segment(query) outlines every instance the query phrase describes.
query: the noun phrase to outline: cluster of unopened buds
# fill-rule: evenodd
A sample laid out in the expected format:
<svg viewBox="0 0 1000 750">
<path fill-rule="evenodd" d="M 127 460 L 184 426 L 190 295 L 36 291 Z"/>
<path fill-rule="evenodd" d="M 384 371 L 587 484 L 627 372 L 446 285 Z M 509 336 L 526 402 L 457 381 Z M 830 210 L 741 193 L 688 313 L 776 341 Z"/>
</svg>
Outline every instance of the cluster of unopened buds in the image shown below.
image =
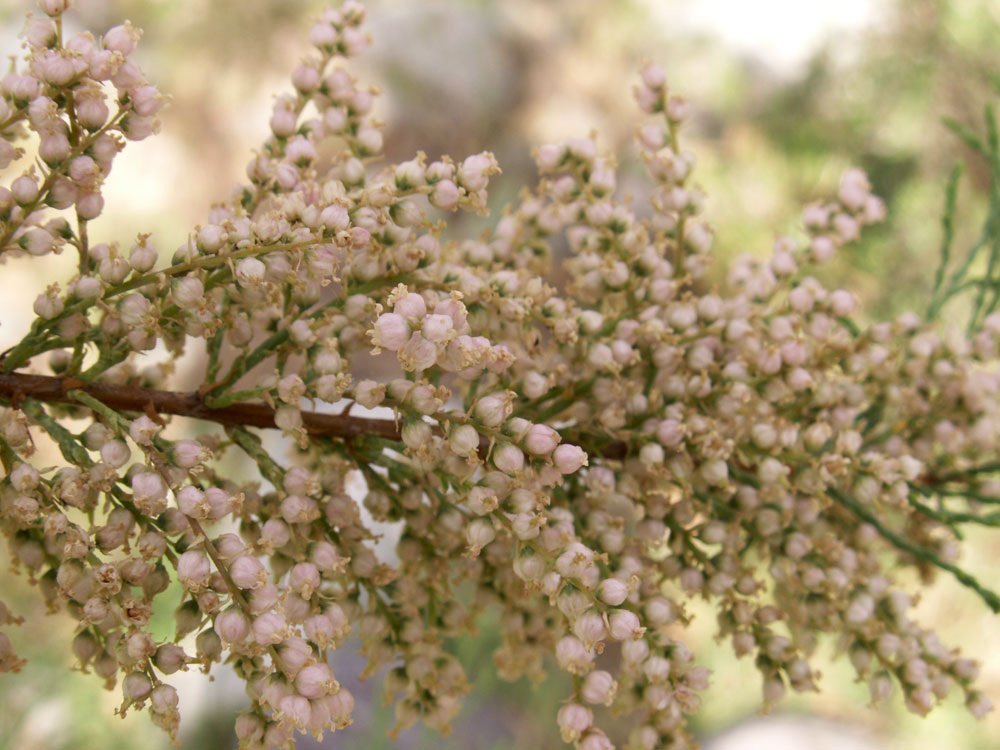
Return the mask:
<svg viewBox="0 0 1000 750">
<path fill-rule="evenodd" d="M 691 596 L 708 599 L 737 655 L 754 657 L 768 705 L 792 690 L 817 689 L 810 661 L 823 634 L 834 634 L 877 700 L 899 685 L 908 707 L 922 714 L 957 689 L 977 716 L 991 707 L 975 686 L 977 667 L 909 617 L 911 597 L 892 583 L 893 564 L 951 571 L 996 608 L 1000 600 L 954 564 L 957 548 L 949 521 L 1000 498 L 998 472 L 1000 316 L 989 316 L 973 335 L 943 334 L 913 315 L 863 328 L 854 322 L 855 295 L 827 288 L 809 273 L 885 213 L 861 171 L 846 172 L 836 196 L 804 210 L 805 240 L 780 236 L 770 255 L 738 258 L 722 288 L 710 281 L 712 231 L 700 215 L 704 197 L 691 178 L 696 158 L 677 143 L 689 104 L 668 91 L 662 69 L 647 63 L 635 93 L 652 120 L 636 139 L 653 184 L 647 208 L 617 196 L 614 163 L 590 138 L 543 146 L 535 154 L 542 180 L 477 240 L 448 236 L 435 211 L 486 211 L 488 179 L 501 171 L 490 153 L 379 166 L 382 138 L 373 98 L 337 61 L 365 49 L 364 9 L 352 0 L 321 15 L 308 36 L 314 48 L 292 75 L 293 92 L 276 99 L 269 138 L 226 203 L 215 206 L 166 264 L 146 234 L 129 246 L 91 242 L 86 225 L 102 211 L 101 185 L 124 142 L 153 134 L 163 99 L 131 58 L 140 33 L 127 23 L 103 34 L 62 37 L 66 0 L 43 0 L 25 28 L 26 63 L 0 80 L 0 168 L 16 172 L 0 189 L 0 258 L 76 251 L 78 273 L 38 295 L 32 328 L 0 361 L 1 524 L 13 562 L 37 583 L 47 603 L 78 621 L 72 654 L 123 695 L 122 710 L 148 705 L 154 720 L 173 735 L 179 719 L 172 673 L 225 661 L 245 681 L 250 707 L 235 722 L 242 748 L 285 747 L 297 731 L 317 734 L 349 725 L 354 699 L 328 666 L 329 654 L 353 636 L 397 708 L 397 731 L 419 722 L 446 731 L 469 687 L 463 669 L 445 644 L 474 630 L 476 616 L 486 611 L 503 625 L 495 662 L 503 678 L 541 677 L 548 658 L 573 677 L 572 694 L 556 717 L 563 739 L 584 750 L 614 747 L 600 723 L 604 709 L 634 717 L 624 743 L 633 750 L 689 747 L 685 716 L 695 712 L 710 675 L 682 641 Z M 170 392 L 172 367 L 147 353 L 160 346 L 174 359 L 195 341 L 206 349 L 204 385 L 195 395 Z M 173 640 L 154 640 L 149 623 L 156 597 L 173 585 L 184 588 Z M 371 521 L 390 523 L 398 536 L 394 557 L 377 555 Z M 287 460 L 277 461 L 257 430 L 271 426 L 293 439 Z M 0 631 L 0 671 L 22 667 L 7 635 Z M 235 455 L 252 462 L 259 476 L 226 471 Z M 563 243 L 565 283 L 548 280 Z M 183 416 L 206 420 L 195 438 Z M 0 628 L 18 620 L 0 605 Z"/>
</svg>

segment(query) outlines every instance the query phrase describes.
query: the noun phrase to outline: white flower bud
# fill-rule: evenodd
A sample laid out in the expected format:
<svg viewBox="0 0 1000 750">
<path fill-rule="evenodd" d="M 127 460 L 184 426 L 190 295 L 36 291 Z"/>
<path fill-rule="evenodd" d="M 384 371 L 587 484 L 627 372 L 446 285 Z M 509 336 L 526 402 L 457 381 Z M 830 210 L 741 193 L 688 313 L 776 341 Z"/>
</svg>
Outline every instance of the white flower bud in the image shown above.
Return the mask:
<svg viewBox="0 0 1000 750">
<path fill-rule="evenodd" d="M 470 522 L 466 529 L 466 539 L 473 554 L 478 554 L 480 550 L 488 545 L 495 539 L 496 534 L 491 522 L 484 518 L 478 518 Z"/>
<path fill-rule="evenodd" d="M 513 567 L 515 574 L 523 580 L 527 582 L 531 582 L 539 580 L 545 574 L 545 562 L 540 556 L 533 554 L 519 556 L 514 562 Z"/>
<path fill-rule="evenodd" d="M 102 445 L 100 449 L 102 460 L 107 464 L 115 468 L 120 468 L 126 464 L 131 456 L 131 451 L 123 440 L 109 440 Z"/>
<path fill-rule="evenodd" d="M 492 457 L 494 465 L 501 471 L 513 475 L 521 472 L 524 468 L 524 455 L 522 451 L 514 445 L 506 442 L 502 442 L 495 446 Z"/>
<path fill-rule="evenodd" d="M 204 297 L 204 285 L 200 279 L 193 277 L 186 277 L 178 281 L 174 289 L 173 295 L 175 303 L 183 309 L 191 309 L 200 305 Z"/>
<path fill-rule="evenodd" d="M 724 460 L 720 459 L 710 459 L 701 466 L 699 472 L 705 481 L 714 486 L 720 486 L 726 484 L 728 480 L 728 466 Z"/>
<path fill-rule="evenodd" d="M 619 579 L 615 578 L 610 578 L 602 581 L 598 587 L 597 594 L 598 598 L 606 604 L 613 606 L 617 606 L 623 603 L 629 594 L 628 585 Z"/>
<path fill-rule="evenodd" d="M 458 425 L 452 429 L 448 437 L 448 444 L 452 451 L 458 455 L 463 456 L 472 456 L 478 451 L 480 440 L 479 432 L 471 425 Z"/>
</svg>

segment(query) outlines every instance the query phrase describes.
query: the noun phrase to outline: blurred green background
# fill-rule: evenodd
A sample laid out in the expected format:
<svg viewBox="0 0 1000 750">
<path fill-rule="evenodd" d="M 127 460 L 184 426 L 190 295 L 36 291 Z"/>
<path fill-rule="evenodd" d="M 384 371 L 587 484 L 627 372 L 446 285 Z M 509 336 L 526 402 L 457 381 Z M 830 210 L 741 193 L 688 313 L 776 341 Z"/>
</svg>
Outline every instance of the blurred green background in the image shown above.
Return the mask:
<svg viewBox="0 0 1000 750">
<path fill-rule="evenodd" d="M 704 0 L 697 3 L 675 0 L 370 0 L 371 51 L 351 69 L 385 90 L 377 110 L 386 122 L 388 157 L 403 160 L 420 148 L 432 156 L 494 150 L 505 174 L 493 182 L 492 205 L 500 208 L 532 176 L 531 145 L 598 131 L 600 145 L 619 154 L 623 191 L 641 193 L 641 172 L 630 141 L 641 120 L 630 96 L 636 69 L 647 58 L 664 64 L 674 90 L 690 98 L 694 112 L 683 141 L 696 155 L 721 262 L 739 252 L 767 253 L 776 234 L 794 232 L 804 203 L 831 193 L 846 166 L 861 165 L 889 206 L 889 220 L 824 271 L 828 280 L 858 292 L 873 319 L 924 306 L 936 263 L 945 180 L 955 162 L 966 164 L 956 233 L 959 247 L 978 231 L 988 173 L 941 123 L 942 115 L 979 127 L 983 104 L 996 96 L 1000 67 L 1000 5 L 993 0 Z M 141 230 L 169 253 L 241 177 L 251 150 L 265 138 L 273 95 L 288 90 L 287 76 L 303 51 L 309 20 L 323 6 L 313 0 L 79 0 L 70 23 L 99 32 L 127 17 L 146 31 L 138 55 L 150 79 L 172 98 L 160 136 L 129 146 L 116 163 L 105 192 L 108 207 L 91 236 L 127 243 Z M 0 748 L 22 750 L 165 749 L 168 739 L 141 713 L 117 719 L 118 691 L 103 692 L 96 677 L 68 671 L 71 622 L 47 615 L 29 586 L 0 567 L 0 596 L 31 624 L 6 630 L 30 663 L 19 676 L 0 675 Z M 362 661 L 347 647 L 334 667 L 359 698 L 354 727 L 326 738 L 323 748 L 527 748 L 560 746 L 553 718 L 567 686 L 556 676 L 540 686 L 500 683 L 492 667 L 492 651 L 499 642 L 496 626 L 485 617 L 480 640 L 454 644 L 475 685 L 451 737 L 414 730 L 394 744 L 384 736 L 393 714 L 381 706 L 378 687 L 353 684 Z M 794 697 L 779 708 L 784 715 L 814 716 L 842 739 L 829 748 L 1000 748 L 1000 717 L 975 723 L 954 700 L 922 720 L 905 713 L 898 696 L 879 712 L 866 708 L 868 690 L 855 684 L 849 667 L 823 664 L 822 694 Z M 695 726 L 706 739 L 755 716 L 760 704 L 758 678 L 749 662 L 735 662 L 728 646 L 715 644 L 712 608 L 697 602 L 695 626 L 681 636 L 715 673 Z M 922 621 L 984 660 L 982 686 L 996 704 L 1000 700 L 1000 622 L 967 593 L 944 579 L 922 595 Z M 191 672 L 174 681 L 182 695 L 182 748 L 231 748 L 233 715 L 244 702 L 236 679 L 220 668 L 213 681 Z M 19 339 L 30 320 L 30 304 L 45 279 L 69 275 L 73 260 L 67 256 L 7 262 L 2 271 L 0 350 Z M 29 2 L 8 0 L 0 5 L 0 52 L 13 56 Z M 973 537 L 963 561 L 981 576 L 995 579 L 1000 556 L 996 543 Z M 162 603 L 155 622 L 160 636 L 171 632 L 171 601 Z M 819 748 L 820 725 L 807 725 L 811 746 Z"/>
</svg>

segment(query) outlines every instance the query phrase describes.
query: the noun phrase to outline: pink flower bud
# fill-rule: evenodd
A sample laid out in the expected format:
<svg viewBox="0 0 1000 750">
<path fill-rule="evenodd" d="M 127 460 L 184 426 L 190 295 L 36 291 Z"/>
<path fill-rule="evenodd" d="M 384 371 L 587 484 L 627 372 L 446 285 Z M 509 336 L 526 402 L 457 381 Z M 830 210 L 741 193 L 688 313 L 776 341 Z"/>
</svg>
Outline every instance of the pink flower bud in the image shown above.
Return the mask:
<svg viewBox="0 0 1000 750">
<path fill-rule="evenodd" d="M 53 251 L 56 247 L 56 239 L 51 233 L 44 229 L 40 228 L 36 228 L 28 231 L 21 236 L 18 241 L 22 248 L 32 255 L 38 257 L 46 255 Z"/>
<path fill-rule="evenodd" d="M 290 495 L 281 502 L 280 511 L 283 519 L 288 523 L 308 523 L 319 518 L 319 509 L 316 501 L 311 498 L 295 495 Z"/>
<path fill-rule="evenodd" d="M 210 561 L 207 555 L 199 550 L 188 550 L 180 556 L 177 562 L 177 577 L 186 588 L 196 592 L 208 584 L 212 570 Z"/>
<path fill-rule="evenodd" d="M 4 78 L 6 88 L 17 104 L 23 105 L 39 97 L 41 90 L 41 82 L 36 78 L 30 75 L 14 75 L 12 79 Z"/>
<path fill-rule="evenodd" d="M 606 604 L 613 606 L 617 606 L 623 603 L 628 595 L 628 585 L 619 579 L 615 578 L 610 578 L 602 581 L 598 587 L 597 594 L 599 599 Z"/>
<path fill-rule="evenodd" d="M 126 21 L 125 24 L 114 26 L 106 32 L 102 40 L 104 48 L 108 50 L 119 52 L 126 57 L 130 55 L 134 50 L 142 32 Z"/>
<path fill-rule="evenodd" d="M 865 174 L 862 170 L 855 168 L 846 171 L 841 178 L 839 187 L 838 196 L 843 205 L 854 212 L 861 209 L 868 198 L 871 188 L 870 184 Z"/>
<path fill-rule="evenodd" d="M 89 131 L 95 131 L 99 129 L 106 123 L 110 113 L 102 93 L 77 97 L 77 117 L 81 124 Z"/>
<path fill-rule="evenodd" d="M 563 741 L 569 743 L 577 741 L 591 726 L 593 722 L 593 713 L 589 708 L 577 703 L 568 703 L 561 707 L 557 716 L 557 721 Z"/>
<path fill-rule="evenodd" d="M 700 473 L 703 479 L 712 486 L 720 486 L 726 484 L 728 480 L 728 466 L 724 460 L 720 459 L 711 459 L 703 464 L 700 468 Z"/>
<path fill-rule="evenodd" d="M 300 167 L 304 167 L 315 161 L 318 156 L 316 149 L 310 140 L 304 137 L 294 137 L 289 142 L 286 148 L 286 158 L 290 163 Z"/>
<path fill-rule="evenodd" d="M 251 626 L 248 617 L 238 608 L 232 607 L 216 615 L 214 628 L 222 640 L 229 644 L 243 644 L 250 635 Z"/>
<path fill-rule="evenodd" d="M 586 453 L 578 446 L 567 444 L 561 444 L 553 451 L 553 459 L 555 467 L 564 475 L 574 473 L 584 466 L 588 465 L 588 458 Z"/>
<path fill-rule="evenodd" d="M 320 582 L 320 577 L 317 567 L 311 563 L 299 563 L 294 566 L 290 572 L 288 582 L 288 587 L 292 590 L 298 592 L 303 598 L 307 599 L 319 588 Z"/>
<path fill-rule="evenodd" d="M 130 437 L 139 445 L 152 445 L 152 440 L 160 429 L 160 426 L 147 416 L 143 415 L 132 421 L 129 428 Z M 148 300 L 140 296 L 137 298 L 144 301 L 148 304 Z"/>
<path fill-rule="evenodd" d="M 127 463 L 131 456 L 131 451 L 123 440 L 109 440 L 102 445 L 100 450 L 102 459 L 106 464 L 115 468 L 119 468 L 123 466 Z"/>
<path fill-rule="evenodd" d="M 315 65 L 306 63 L 302 63 L 292 72 L 292 83 L 298 90 L 306 93 L 314 91 L 318 87 L 320 80 L 319 71 Z"/>
<path fill-rule="evenodd" d="M 653 89 L 660 89 L 664 87 L 666 82 L 665 72 L 659 64 L 652 62 L 647 62 L 640 71 L 644 86 Z"/>
<path fill-rule="evenodd" d="M 431 314 L 424 318 L 421 330 L 423 336 L 429 340 L 436 343 L 446 342 L 449 338 L 453 336 L 454 325 L 451 317 L 446 315 L 438 314 Z"/>
<path fill-rule="evenodd" d="M 308 699 L 304 697 L 296 695 L 287 695 L 280 699 L 278 706 L 278 712 L 291 724 L 297 729 L 303 730 L 311 718 L 311 707 Z"/>
<path fill-rule="evenodd" d="M 579 617 L 573 625 L 573 632 L 579 638 L 586 648 L 590 649 L 607 637 L 607 631 L 602 617 L 595 609 Z"/>
<path fill-rule="evenodd" d="M 207 520 L 211 511 L 211 507 L 204 494 L 201 490 L 194 486 L 189 485 L 182 488 L 176 495 L 177 505 L 181 512 L 186 516 L 200 520 Z"/>
<path fill-rule="evenodd" d="M 187 662 L 187 656 L 181 647 L 171 643 L 167 643 L 158 647 L 153 659 L 154 664 L 158 670 L 167 675 L 172 674 L 180 669 Z"/>
<path fill-rule="evenodd" d="M 129 262 L 133 269 L 141 273 L 148 271 L 155 265 L 158 255 L 156 248 L 147 242 L 145 238 L 141 238 L 140 242 L 132 246 L 129 253 Z"/>
<path fill-rule="evenodd" d="M 484 152 L 466 158 L 458 170 L 458 180 L 467 191 L 474 193 L 487 188 L 489 175 L 499 173 L 500 169 L 494 156 L 488 152 Z"/>
<path fill-rule="evenodd" d="M 31 465 L 24 463 L 20 463 L 11 473 L 10 477 L 13 487 L 20 492 L 28 492 L 34 489 L 38 485 L 40 478 L 38 471 Z"/>
<path fill-rule="evenodd" d="M 147 516 L 154 518 L 160 515 L 166 508 L 166 500 L 167 488 L 162 478 L 159 474 L 151 472 L 136 473 L 132 478 L 131 485 L 133 492 L 133 500 L 138 508 Z"/>
<path fill-rule="evenodd" d="M 309 40 L 311 44 L 318 47 L 323 50 L 328 50 L 338 43 L 339 36 L 337 31 L 331 24 L 322 22 L 314 25 L 311 29 L 309 35 Z"/>
<path fill-rule="evenodd" d="M 273 133 L 280 138 L 286 138 L 292 135 L 295 131 L 297 127 L 297 115 L 293 108 L 295 104 L 281 98 L 275 105 L 274 111 L 270 120 L 270 126 Z"/>
<path fill-rule="evenodd" d="M 10 191 L 15 201 L 22 206 L 33 203 L 38 198 L 39 192 L 39 187 L 34 177 L 30 175 L 26 174 L 15 179 L 10 186 Z"/>
<path fill-rule="evenodd" d="M 438 350 L 434 343 L 429 341 L 420 334 L 415 332 L 400 350 L 398 357 L 403 370 L 420 372 L 434 365 L 437 359 Z"/>
<path fill-rule="evenodd" d="M 379 316 L 375 323 L 371 333 L 371 338 L 374 345 L 392 351 L 399 351 L 407 342 L 410 337 L 410 327 L 402 315 L 395 313 L 386 313 Z"/>
<path fill-rule="evenodd" d="M 594 670 L 587 674 L 584 680 L 581 692 L 584 701 L 593 705 L 603 705 L 608 706 L 612 703 L 617 687 L 617 683 L 609 672 L 602 670 Z"/>
<path fill-rule="evenodd" d="M 345 688 L 341 688 L 339 691 L 322 699 L 329 711 L 331 722 L 335 723 L 337 728 L 343 728 L 347 726 L 351 723 L 351 716 L 354 706 L 354 699 L 352 694 Z"/>
<path fill-rule="evenodd" d="M 299 693 L 306 698 L 315 699 L 321 698 L 328 694 L 336 692 L 340 685 L 334 677 L 334 671 L 325 663 L 304 667 L 295 678 L 295 686 Z"/>
<path fill-rule="evenodd" d="M 145 699 L 152 691 L 152 685 L 148 677 L 143 672 L 131 672 L 124 679 L 122 685 L 124 698 L 128 702 L 139 702 Z"/>
<path fill-rule="evenodd" d="M 36 57 L 32 69 L 35 74 L 51 86 L 58 87 L 65 87 L 75 78 L 88 67 L 86 61 L 72 58 L 65 51 L 47 50 Z"/>
<path fill-rule="evenodd" d="M 578 745 L 578 750 L 614 750 L 614 746 L 606 735 L 600 729 L 592 729 L 587 733 L 583 739 Z"/>
<path fill-rule="evenodd" d="M 669 600 L 661 596 L 657 596 L 647 601 L 643 609 L 646 619 L 651 625 L 658 626 L 672 623 L 677 617 L 676 609 L 673 603 Z"/>
<path fill-rule="evenodd" d="M 174 444 L 173 453 L 174 463 L 181 468 L 188 469 L 195 467 L 199 464 L 211 460 L 212 456 L 211 452 L 200 443 L 194 440 L 187 439 L 183 439 Z"/>
<path fill-rule="evenodd" d="M 204 286 L 201 280 L 195 277 L 186 277 L 177 282 L 173 292 L 174 302 L 183 309 L 192 309 L 198 306 L 202 301 L 204 297 Z"/>
<path fill-rule="evenodd" d="M 284 640 L 288 633 L 288 626 L 283 615 L 276 612 L 265 612 L 256 617 L 252 626 L 255 640 L 262 645 L 276 644 Z"/>
<path fill-rule="evenodd" d="M 463 456 L 470 456 L 475 454 L 478 450 L 480 439 L 478 431 L 472 425 L 458 425 L 452 429 L 448 437 L 448 444 L 452 451 L 458 455 Z"/>
<path fill-rule="evenodd" d="M 516 575 L 526 582 L 531 582 L 539 580 L 545 573 L 545 561 L 541 556 L 533 554 L 519 556 L 513 564 L 513 568 Z"/>
<path fill-rule="evenodd" d="M 457 208 L 461 193 L 457 185 L 449 179 L 445 179 L 436 183 L 429 198 L 432 205 L 443 210 L 454 210 Z"/>
<path fill-rule="evenodd" d="M 50 293 L 45 293 L 38 296 L 33 305 L 34 312 L 41 318 L 48 320 L 56 317 L 61 314 L 64 308 L 64 303 L 60 298 Z"/>
<path fill-rule="evenodd" d="M 474 410 L 475 417 L 487 427 L 499 427 L 503 420 L 512 412 L 511 394 L 504 392 L 495 392 L 477 400 Z"/>
<path fill-rule="evenodd" d="M 199 228 L 197 235 L 197 243 L 200 248 L 209 253 L 215 253 L 225 244 L 228 238 L 227 234 L 223 228 L 215 224 L 208 224 Z"/>
<path fill-rule="evenodd" d="M 561 144 L 545 144 L 537 148 L 535 155 L 535 160 L 540 171 L 544 173 L 554 171 L 566 156 L 566 148 Z"/>
<path fill-rule="evenodd" d="M 146 117 L 135 114 L 130 114 L 125 116 L 122 120 L 121 128 L 122 132 L 128 140 L 137 141 L 142 140 L 155 133 L 159 132 L 159 120 L 151 116 Z"/>
<path fill-rule="evenodd" d="M 586 647 L 579 639 L 573 636 L 565 636 L 556 643 L 555 655 L 560 668 L 573 674 L 584 674 L 589 670 L 594 658 L 594 652 Z"/>
<path fill-rule="evenodd" d="M 39 8 L 48 15 L 53 17 L 61 14 L 71 5 L 71 0 L 39 0 Z"/>
<path fill-rule="evenodd" d="M 523 444 L 526 451 L 532 455 L 544 457 L 549 456 L 558 446 L 561 438 L 555 430 L 547 425 L 541 424 L 535 424 L 530 427 L 525 435 Z"/>
<path fill-rule="evenodd" d="M 151 707 L 156 713 L 167 714 L 176 711 L 179 701 L 176 689 L 170 685 L 162 684 L 153 689 L 150 697 Z"/>
<path fill-rule="evenodd" d="M 833 314 L 839 316 L 846 316 L 851 314 L 854 310 L 856 306 L 856 299 L 854 295 L 848 291 L 844 290 L 835 290 L 830 297 L 830 309 Z"/>
<path fill-rule="evenodd" d="M 269 577 L 262 563 L 255 557 L 248 555 L 244 555 L 236 558 L 230 566 L 230 575 L 237 586 L 244 590 L 261 588 L 268 583 Z"/>
<path fill-rule="evenodd" d="M 236 277 L 240 284 L 245 286 L 254 287 L 260 284 L 264 281 L 266 270 L 265 264 L 257 258 L 249 257 L 239 261 L 236 268 Z"/>
</svg>

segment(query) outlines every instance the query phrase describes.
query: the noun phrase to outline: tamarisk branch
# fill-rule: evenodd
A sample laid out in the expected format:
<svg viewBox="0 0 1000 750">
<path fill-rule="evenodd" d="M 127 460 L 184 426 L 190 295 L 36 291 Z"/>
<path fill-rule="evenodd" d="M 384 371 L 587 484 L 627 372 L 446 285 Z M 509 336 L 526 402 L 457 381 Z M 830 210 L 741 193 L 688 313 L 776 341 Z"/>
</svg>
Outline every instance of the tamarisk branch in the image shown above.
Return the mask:
<svg viewBox="0 0 1000 750">
<path fill-rule="evenodd" d="M 17 373 L 0 373 L 0 398 L 16 406 L 21 398 L 33 398 L 41 402 L 80 405 L 71 392 L 80 390 L 115 410 L 175 415 L 210 421 L 223 425 L 277 429 L 274 409 L 262 403 L 244 402 L 216 408 L 207 405 L 199 391 L 182 392 L 159 390 L 138 386 L 101 383 L 86 383 L 73 377 L 59 377 Z M 372 436 L 398 442 L 402 440 L 400 426 L 395 420 L 301 411 L 303 426 L 310 435 L 318 437 L 332 437 L 348 440 L 365 436 Z M 582 446 L 589 453 L 613 459 L 621 459 L 627 454 L 625 443 L 613 442 L 595 450 Z M 484 438 L 481 452 L 488 451 L 489 441 Z"/>
<path fill-rule="evenodd" d="M 78 379 L 15 373 L 0 374 L 0 397 L 16 405 L 19 399 L 27 397 L 50 403 L 79 404 L 70 393 L 75 390 L 83 391 L 111 408 L 122 411 L 145 412 L 150 411 L 211 421 L 225 425 L 238 425 L 262 428 L 276 428 L 273 409 L 262 403 L 240 403 L 218 408 L 208 406 L 197 391 L 187 392 L 167 391 L 128 385 L 115 385 L 103 383 L 84 383 Z M 312 435 L 348 439 L 369 435 L 397 441 L 401 440 L 399 428 L 393 420 L 378 419 L 312 412 L 302 412 L 304 428 Z"/>
</svg>

